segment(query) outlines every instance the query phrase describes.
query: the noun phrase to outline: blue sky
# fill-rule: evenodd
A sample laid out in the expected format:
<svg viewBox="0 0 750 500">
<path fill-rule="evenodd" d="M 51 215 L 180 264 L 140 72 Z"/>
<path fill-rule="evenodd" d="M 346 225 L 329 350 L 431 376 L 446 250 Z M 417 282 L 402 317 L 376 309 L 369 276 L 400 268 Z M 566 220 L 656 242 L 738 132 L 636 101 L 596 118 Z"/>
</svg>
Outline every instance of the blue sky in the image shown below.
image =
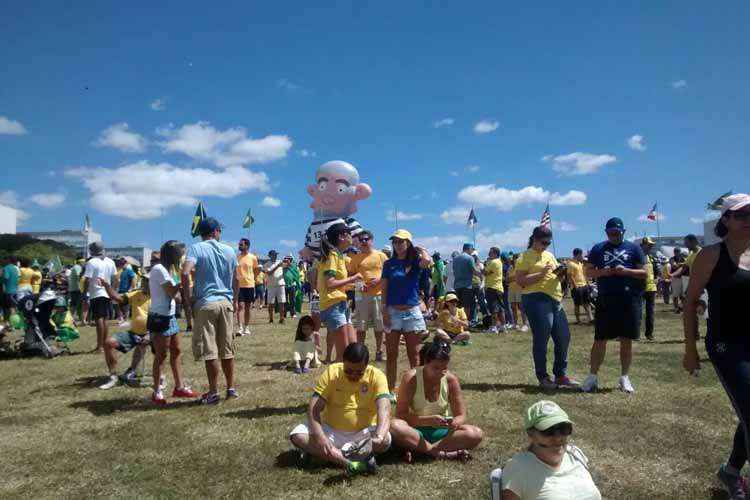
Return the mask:
<svg viewBox="0 0 750 500">
<path fill-rule="evenodd" d="M 558 254 L 601 240 L 603 222 L 612 215 L 622 216 L 631 232 L 655 234 L 655 225 L 638 220 L 659 200 L 662 234 L 700 233 L 705 203 L 727 190 L 748 191 L 747 147 L 750 97 L 747 25 L 750 3 L 736 1 L 713 10 L 698 2 L 606 2 L 522 5 L 494 2 L 434 6 L 412 2 L 337 2 L 324 7 L 237 2 L 209 8 L 197 3 L 50 3 L 6 2 L 0 24 L 0 160 L 3 172 L 0 200 L 24 211 L 23 231 L 80 227 L 87 212 L 108 245 L 157 244 L 168 238 L 189 240 L 188 225 L 198 199 L 227 226 L 224 238 L 236 242 L 244 212 L 251 207 L 257 221 L 250 233 L 257 251 L 298 249 L 312 216 L 305 187 L 313 182 L 315 166 L 333 158 L 350 161 L 374 190 L 372 198 L 359 203 L 358 220 L 375 232 L 379 245 L 394 228 L 387 211 L 399 208 L 402 224 L 423 243 L 446 252 L 470 236 L 465 216 L 474 205 L 479 221 L 479 243 L 507 248 L 522 244 L 550 199 Z"/>
</svg>

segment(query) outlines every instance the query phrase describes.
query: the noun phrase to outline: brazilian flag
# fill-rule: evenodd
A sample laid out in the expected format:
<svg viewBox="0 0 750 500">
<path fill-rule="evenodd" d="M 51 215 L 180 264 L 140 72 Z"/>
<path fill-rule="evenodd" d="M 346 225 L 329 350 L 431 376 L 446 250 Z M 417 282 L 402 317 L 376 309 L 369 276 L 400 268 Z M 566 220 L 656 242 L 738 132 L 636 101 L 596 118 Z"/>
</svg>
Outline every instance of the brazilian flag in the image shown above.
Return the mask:
<svg viewBox="0 0 750 500">
<path fill-rule="evenodd" d="M 199 202 L 197 206 L 195 214 L 193 218 L 191 229 L 191 236 L 194 238 L 199 235 L 198 231 L 198 227 L 200 222 L 207 217 L 205 211 L 204 207 L 202 202 Z"/>
<path fill-rule="evenodd" d="M 249 208 L 244 219 L 243 220 L 242 227 L 245 228 L 250 228 L 253 223 L 254 223 L 254 219 L 251 214 L 251 210 Z"/>
</svg>

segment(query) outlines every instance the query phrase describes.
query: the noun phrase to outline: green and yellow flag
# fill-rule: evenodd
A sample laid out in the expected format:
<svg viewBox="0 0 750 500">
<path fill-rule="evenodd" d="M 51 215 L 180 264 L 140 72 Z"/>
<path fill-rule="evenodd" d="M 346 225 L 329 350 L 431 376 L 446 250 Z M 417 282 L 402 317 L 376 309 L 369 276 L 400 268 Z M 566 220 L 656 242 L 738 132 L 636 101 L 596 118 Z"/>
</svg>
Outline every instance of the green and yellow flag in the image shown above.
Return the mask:
<svg viewBox="0 0 750 500">
<path fill-rule="evenodd" d="M 200 201 L 197 206 L 195 214 L 192 221 L 191 232 L 191 236 L 195 238 L 199 235 L 198 231 L 198 227 L 200 222 L 207 217 L 203 204 Z"/>
<path fill-rule="evenodd" d="M 243 220 L 242 227 L 245 228 L 250 228 L 253 223 L 254 223 L 254 219 L 251 214 L 251 210 L 249 208 Z"/>
</svg>

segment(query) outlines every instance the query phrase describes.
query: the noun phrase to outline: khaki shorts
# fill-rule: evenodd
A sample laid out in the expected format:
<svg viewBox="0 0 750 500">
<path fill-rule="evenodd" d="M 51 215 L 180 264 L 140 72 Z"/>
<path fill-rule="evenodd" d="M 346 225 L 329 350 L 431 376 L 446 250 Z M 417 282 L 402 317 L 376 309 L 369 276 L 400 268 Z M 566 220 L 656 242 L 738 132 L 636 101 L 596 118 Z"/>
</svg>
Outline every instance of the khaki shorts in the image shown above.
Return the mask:
<svg viewBox="0 0 750 500">
<path fill-rule="evenodd" d="M 192 346 L 194 356 L 197 361 L 206 361 L 220 359 L 231 359 L 235 357 L 234 338 L 234 307 L 228 300 L 221 300 L 207 303 L 194 311 Z"/>
<path fill-rule="evenodd" d="M 269 286 L 267 289 L 267 304 L 271 305 L 275 303 L 284 304 L 286 301 L 286 290 L 284 286 Z"/>
<path fill-rule="evenodd" d="M 683 287 L 683 282 L 681 277 L 676 278 L 671 278 L 671 294 L 673 298 L 679 298 L 684 294 Z"/>
<path fill-rule="evenodd" d="M 381 296 L 371 296 L 363 294 L 356 303 L 355 308 L 353 325 L 357 331 L 366 331 L 371 324 L 376 332 L 382 332 L 384 328 L 382 316 L 382 311 Z"/>
</svg>

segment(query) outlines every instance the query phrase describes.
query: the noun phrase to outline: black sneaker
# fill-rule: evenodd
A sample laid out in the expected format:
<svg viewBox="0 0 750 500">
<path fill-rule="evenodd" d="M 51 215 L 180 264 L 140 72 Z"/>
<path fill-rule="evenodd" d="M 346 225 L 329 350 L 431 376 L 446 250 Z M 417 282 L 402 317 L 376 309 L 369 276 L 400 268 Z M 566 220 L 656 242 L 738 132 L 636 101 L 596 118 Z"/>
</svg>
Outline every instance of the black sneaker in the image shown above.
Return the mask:
<svg viewBox="0 0 750 500">
<path fill-rule="evenodd" d="M 744 483 L 741 475 L 730 472 L 726 469 L 726 464 L 723 464 L 717 472 L 717 477 L 728 493 L 731 500 L 744 500 L 747 498 L 744 487 Z"/>
</svg>

